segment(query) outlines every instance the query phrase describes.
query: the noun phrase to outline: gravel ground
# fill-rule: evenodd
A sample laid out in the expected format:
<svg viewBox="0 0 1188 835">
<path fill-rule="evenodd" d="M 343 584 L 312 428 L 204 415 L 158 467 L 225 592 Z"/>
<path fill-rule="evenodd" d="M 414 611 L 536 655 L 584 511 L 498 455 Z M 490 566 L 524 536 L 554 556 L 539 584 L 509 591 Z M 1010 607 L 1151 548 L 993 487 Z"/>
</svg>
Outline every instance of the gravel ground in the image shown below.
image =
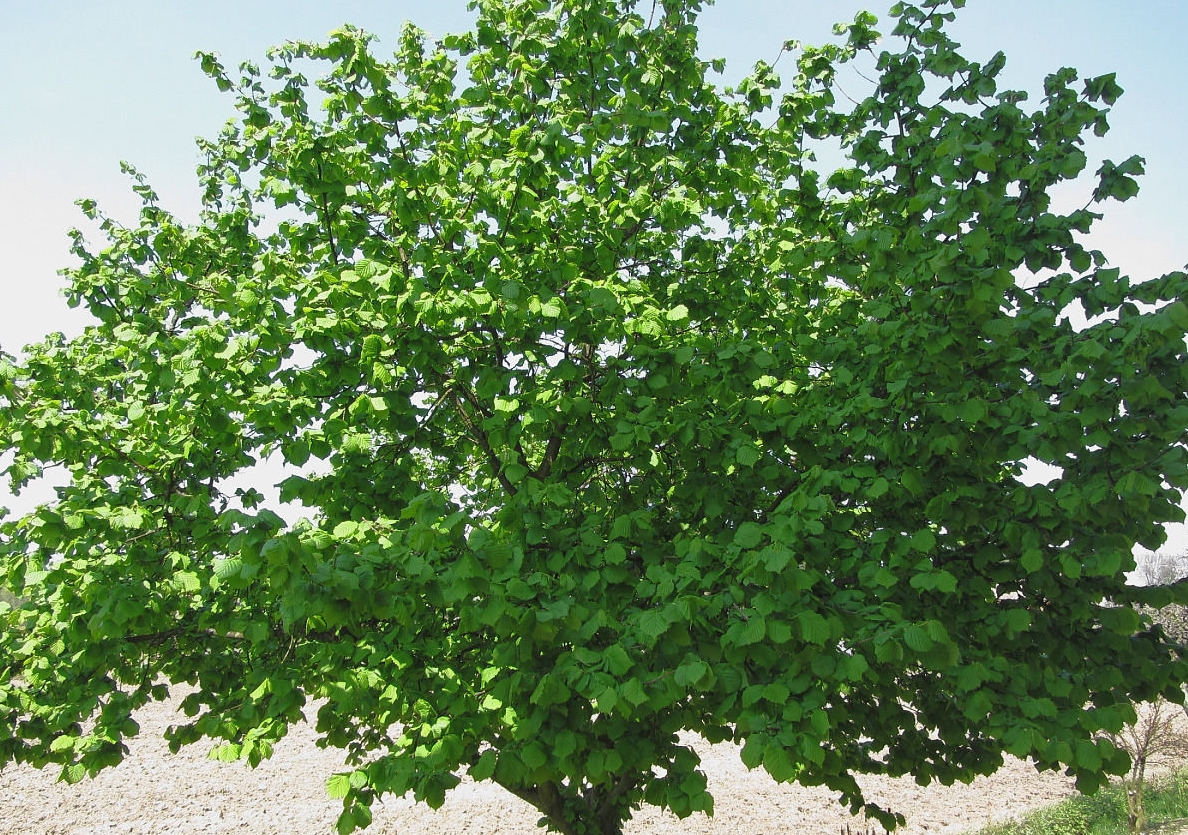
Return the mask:
<svg viewBox="0 0 1188 835">
<path fill-rule="evenodd" d="M 112 835 L 116 833 L 194 835 L 245 833 L 264 835 L 320 835 L 331 833 L 342 804 L 325 796 L 325 778 L 342 767 L 337 752 L 315 748 L 313 730 L 308 725 L 295 727 L 277 747 L 273 758 L 254 770 L 240 763 L 227 764 L 208 759 L 201 742 L 171 757 L 160 736 L 165 727 L 178 721 L 169 702 L 151 706 L 138 716 L 142 733 L 129 742 L 131 752 L 124 763 L 76 786 L 56 783 L 57 768 L 40 771 L 14 765 L 0 771 L 0 831 L 5 835 Z M 776 785 L 762 770 L 750 772 L 740 763 L 735 746 L 698 744 L 717 810 L 713 818 L 697 815 L 682 821 L 646 806 L 627 827 L 627 835 L 836 835 L 849 825 L 855 834 L 867 831 L 825 790 Z M 906 835 L 961 832 L 1064 798 L 1074 792 L 1071 779 L 1054 773 L 1039 774 L 1027 762 L 1011 761 L 996 775 L 965 786 L 921 788 L 909 779 L 865 779 L 868 797 L 907 816 Z M 449 794 L 444 808 L 434 811 L 405 799 L 391 799 L 374 807 L 375 818 L 366 835 L 530 835 L 536 831 L 536 810 L 491 783 L 466 782 Z"/>
</svg>

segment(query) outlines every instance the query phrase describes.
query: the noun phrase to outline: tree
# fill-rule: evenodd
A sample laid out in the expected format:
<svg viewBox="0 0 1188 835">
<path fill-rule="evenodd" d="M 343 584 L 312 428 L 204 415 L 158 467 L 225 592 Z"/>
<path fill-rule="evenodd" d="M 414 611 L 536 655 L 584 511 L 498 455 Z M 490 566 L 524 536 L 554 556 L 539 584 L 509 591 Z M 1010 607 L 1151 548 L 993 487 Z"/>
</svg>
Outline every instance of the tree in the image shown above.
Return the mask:
<svg viewBox="0 0 1188 835">
<path fill-rule="evenodd" d="M 1137 557 L 1138 567 L 1138 579 L 1144 584 L 1148 585 L 1173 583 L 1188 576 L 1188 554 L 1146 553 Z"/>
<path fill-rule="evenodd" d="M 1162 763 L 1181 761 L 1188 748 L 1188 740 L 1175 714 L 1168 711 L 1166 702 L 1161 701 L 1137 706 L 1138 720 L 1128 724 L 1120 733 L 1108 735 L 1112 744 L 1126 751 L 1131 761 L 1129 773 L 1121 780 L 1125 798 L 1128 832 L 1137 833 L 1147 831 L 1149 821 L 1145 802 L 1148 785 L 1147 769 Z"/>
<path fill-rule="evenodd" d="M 3 525 L 3 582 L 21 601 L 6 612 L 0 660 L 0 760 L 60 765 L 68 781 L 120 762 L 136 709 L 184 682 L 189 721 L 168 732 L 173 748 L 212 737 L 222 756 L 260 762 L 313 698 L 324 744 L 343 749 L 347 770 L 328 781 L 345 805 L 340 830 L 366 825 L 376 796 L 409 792 L 435 806 L 463 775 L 492 780 L 537 807 L 559 833 L 615 833 L 643 802 L 684 815 L 713 809 L 697 756 L 676 732 L 739 743 L 743 761 L 779 780 L 827 786 L 889 826 L 897 817 L 865 801 L 855 775 L 874 772 L 951 782 L 996 770 L 1006 752 L 1070 771 L 1086 791 L 1128 766 L 1125 753 L 1100 738 L 1134 719 L 1131 703 L 1179 695 L 1186 670 L 1179 646 L 1145 624 L 1136 607 L 1188 599 L 1182 587 L 1128 587 L 1134 544 L 1156 549 L 1188 483 L 1184 273 L 1133 282 L 1082 243 L 1104 202 L 1134 196 L 1140 159 L 1103 164 L 1086 208 L 1056 212 L 1049 192 L 1087 167 L 1083 136 L 1103 133 L 1119 88 L 1111 75 L 1079 82 L 1067 68 L 1047 77 L 1040 106 L 996 86 L 1004 55 L 972 62 L 945 33 L 958 1 L 896 6 L 886 47 L 868 13 L 839 28 L 838 44 L 800 49 L 787 89 L 763 62 L 734 90 L 719 90 L 696 50 L 696 0 L 480 0 L 475 30 L 433 44 L 411 26 L 386 62 L 355 28 L 274 50 L 268 73 L 248 64 L 234 77 L 208 54 L 202 68 L 235 97 L 240 116 L 203 147 L 204 212 L 196 225 L 179 223 L 134 172 L 144 208 L 128 226 L 81 202 L 107 238 L 96 252 L 77 233 L 69 299 L 97 320 L 78 338 L 52 337 L 3 363 L 0 428 L 17 490 L 51 465 L 70 475 L 54 501 Z M 279 487 L 311 517 L 288 525 L 242 474 L 255 463 L 280 458 L 296 469 Z M 878 75 L 857 104 L 837 96 L 838 67 L 867 59 Z M 1021 478 L 1031 458 L 1061 468 L 1046 485 Z M 832 142 L 845 156 L 834 171 L 813 156 Z M 310 104 L 309 62 L 329 64 Z"/>
</svg>

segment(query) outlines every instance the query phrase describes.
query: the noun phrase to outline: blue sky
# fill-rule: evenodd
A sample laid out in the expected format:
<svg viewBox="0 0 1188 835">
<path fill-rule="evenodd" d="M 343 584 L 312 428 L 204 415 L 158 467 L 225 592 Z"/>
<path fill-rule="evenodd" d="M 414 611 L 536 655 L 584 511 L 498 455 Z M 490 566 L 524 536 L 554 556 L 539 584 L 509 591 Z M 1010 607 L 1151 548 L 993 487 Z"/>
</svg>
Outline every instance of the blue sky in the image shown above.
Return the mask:
<svg viewBox="0 0 1188 835">
<path fill-rule="evenodd" d="M 230 100 L 202 75 L 192 56 L 196 50 L 217 51 L 229 67 L 243 60 L 262 61 L 265 48 L 289 39 L 319 39 L 346 21 L 378 34 L 380 52 L 391 51 L 403 21 L 410 18 L 435 35 L 465 29 L 471 17 L 464 0 L 285 0 L 103 0 L 42 0 L 0 3 L 0 300 L 0 347 L 11 352 L 53 330 L 78 331 L 86 319 L 64 307 L 57 270 L 70 264 L 66 231 L 83 220 L 72 201 L 91 196 L 116 217 L 133 217 L 137 206 L 117 165 L 124 158 L 140 168 L 161 193 L 165 206 L 187 218 L 197 213 L 195 136 L 213 136 L 231 114 Z M 1115 71 L 1126 93 L 1111 115 L 1112 134 L 1086 148 L 1092 161 L 1141 154 L 1148 162 L 1140 196 L 1126 204 L 1111 204 L 1090 243 L 1137 278 L 1182 268 L 1188 260 L 1188 167 L 1181 158 L 1188 148 L 1188 53 L 1181 41 L 1188 28 L 1188 2 L 1176 0 L 970 0 L 952 31 L 973 58 L 987 58 L 1000 48 L 1007 54 L 1006 84 L 1037 93 L 1047 72 L 1073 65 L 1086 77 Z M 817 43 L 830 39 L 830 25 L 866 8 L 883 18 L 890 0 L 721 0 L 704 11 L 700 24 L 704 57 L 724 57 L 733 80 L 759 59 L 771 60 L 787 38 Z"/>
<path fill-rule="evenodd" d="M 37 3 L 0 3 L 0 278 L 0 345 L 10 352 L 54 329 L 76 330 L 84 320 L 71 316 L 60 299 L 58 269 L 69 264 L 66 230 L 82 221 L 73 200 L 93 196 L 113 214 L 131 217 L 136 207 L 117 164 L 125 158 L 147 174 L 170 209 L 191 217 L 197 208 L 195 136 L 212 136 L 231 113 L 229 99 L 202 75 L 192 56 L 197 49 L 218 51 L 229 67 L 244 59 L 261 60 L 266 47 L 293 38 L 319 39 L 342 22 L 352 22 L 380 36 L 380 49 L 393 43 L 403 21 L 410 18 L 435 34 L 465 28 L 470 18 L 464 0 L 352 0 L 348 2 L 209 0 L 187 3 L 170 0 L 45 0 Z M 1188 52 L 1179 41 L 1188 27 L 1188 4 L 1180 0 L 970 0 L 954 31 L 975 57 L 987 57 L 999 48 L 1008 53 L 1007 81 L 1012 86 L 1037 91 L 1045 74 L 1061 66 L 1075 66 L 1087 77 L 1115 70 L 1126 93 L 1111 116 L 1112 134 L 1089 148 L 1091 159 L 1106 156 L 1120 161 L 1135 152 L 1147 158 L 1148 170 L 1139 199 L 1112 207 L 1093 242 L 1122 267 L 1138 276 L 1180 268 L 1188 259 L 1188 168 L 1180 160 L 1188 144 Z M 727 77 L 735 78 L 759 58 L 772 59 L 786 38 L 818 43 L 830 37 L 830 24 L 867 7 L 882 17 L 887 0 L 722 0 L 704 11 L 700 26 L 705 56 L 727 58 Z"/>
</svg>

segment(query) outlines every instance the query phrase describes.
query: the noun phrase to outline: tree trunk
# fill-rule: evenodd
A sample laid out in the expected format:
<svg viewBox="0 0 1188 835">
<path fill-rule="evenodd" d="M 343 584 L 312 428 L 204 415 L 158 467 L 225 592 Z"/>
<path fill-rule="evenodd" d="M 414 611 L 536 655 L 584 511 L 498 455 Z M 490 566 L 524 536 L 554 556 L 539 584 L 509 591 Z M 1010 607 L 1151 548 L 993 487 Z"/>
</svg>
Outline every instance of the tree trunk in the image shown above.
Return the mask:
<svg viewBox="0 0 1188 835">
<path fill-rule="evenodd" d="M 541 812 L 549 829 L 562 835 L 623 835 L 623 825 L 630 816 L 629 806 L 621 802 L 623 797 L 637 782 L 633 775 L 623 775 L 608 791 L 598 786 L 592 786 L 579 793 L 567 794 L 559 783 L 551 782 L 525 788 L 499 784 L 533 806 Z"/>
</svg>

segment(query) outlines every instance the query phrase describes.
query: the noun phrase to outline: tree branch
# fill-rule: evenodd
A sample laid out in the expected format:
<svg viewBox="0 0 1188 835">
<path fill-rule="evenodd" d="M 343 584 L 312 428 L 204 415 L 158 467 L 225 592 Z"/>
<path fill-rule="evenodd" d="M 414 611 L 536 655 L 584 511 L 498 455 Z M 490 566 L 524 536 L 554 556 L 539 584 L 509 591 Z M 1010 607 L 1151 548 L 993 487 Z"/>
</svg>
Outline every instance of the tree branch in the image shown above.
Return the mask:
<svg viewBox="0 0 1188 835">
<path fill-rule="evenodd" d="M 491 446 L 485 433 L 476 426 L 464 407 L 462 399 L 457 392 L 459 388 L 468 395 L 464 387 L 459 386 L 449 391 L 460 418 L 475 441 L 484 452 L 495 476 L 509 495 L 515 495 L 518 491 L 503 471 L 502 462 Z M 477 409 L 482 410 L 468 398 Z"/>
</svg>

